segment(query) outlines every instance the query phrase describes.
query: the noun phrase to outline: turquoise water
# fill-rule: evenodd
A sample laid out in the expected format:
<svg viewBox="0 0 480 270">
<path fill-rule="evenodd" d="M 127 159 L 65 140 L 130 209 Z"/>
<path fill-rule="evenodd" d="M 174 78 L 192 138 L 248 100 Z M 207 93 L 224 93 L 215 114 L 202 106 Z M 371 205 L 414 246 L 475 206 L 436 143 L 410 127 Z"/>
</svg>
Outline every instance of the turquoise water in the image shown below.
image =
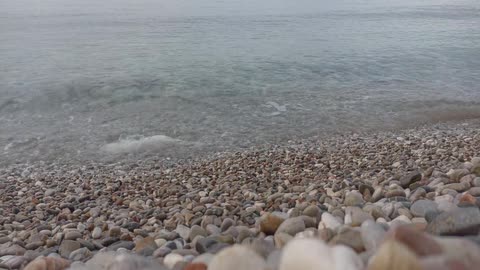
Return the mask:
<svg viewBox="0 0 480 270">
<path fill-rule="evenodd" d="M 101 159 L 139 158 L 145 153 L 184 157 L 207 151 L 242 148 L 254 145 L 342 132 L 384 129 L 441 120 L 462 119 L 480 115 L 480 2 L 475 0 L 377 1 L 333 1 L 241 0 L 217 1 L 171 0 L 149 1 L 60 1 L 9 0 L 0 2 L 0 156 L 3 161 Z"/>
</svg>

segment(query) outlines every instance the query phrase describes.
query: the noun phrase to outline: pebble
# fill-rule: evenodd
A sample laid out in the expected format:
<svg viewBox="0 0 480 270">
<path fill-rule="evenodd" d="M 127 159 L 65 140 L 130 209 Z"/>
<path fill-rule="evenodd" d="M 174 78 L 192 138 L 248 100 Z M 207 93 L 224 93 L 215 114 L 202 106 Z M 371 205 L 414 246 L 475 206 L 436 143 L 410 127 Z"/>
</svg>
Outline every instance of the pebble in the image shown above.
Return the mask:
<svg viewBox="0 0 480 270">
<path fill-rule="evenodd" d="M 82 238 L 82 234 L 78 231 L 69 231 L 65 233 L 64 239 L 67 240 L 76 240 L 78 238 Z"/>
<path fill-rule="evenodd" d="M 361 224 L 361 234 L 362 240 L 367 251 L 373 251 L 377 250 L 379 246 L 380 246 L 385 236 L 385 229 L 380 225 L 376 223 L 372 220 L 367 220 Z"/>
<path fill-rule="evenodd" d="M 480 210 L 476 207 L 469 207 L 465 208 L 458 208 L 454 210 L 448 212 L 444 212 L 436 216 L 427 226 L 427 231 L 434 234 L 439 235 L 477 235 L 480 231 Z"/>
<path fill-rule="evenodd" d="M 345 206 L 362 206 L 365 202 L 362 195 L 357 191 L 351 191 L 353 192 L 349 192 L 346 194 L 344 202 Z"/>
<path fill-rule="evenodd" d="M 97 239 L 101 238 L 102 234 L 102 229 L 99 227 L 95 227 L 92 232 L 92 237 L 93 239 Z"/>
<path fill-rule="evenodd" d="M 268 266 L 266 262 L 260 255 L 244 246 L 238 245 L 234 245 L 224 249 L 215 255 L 208 266 L 208 270 L 243 270 L 248 269 L 269 270 Z"/>
<path fill-rule="evenodd" d="M 330 229 L 334 231 L 343 224 L 335 217 L 331 214 L 327 212 L 324 212 L 321 217 L 321 221 L 319 224 L 318 229 Z"/>
<path fill-rule="evenodd" d="M 63 240 L 59 248 L 59 253 L 62 257 L 67 258 L 69 258 L 70 254 L 74 251 L 81 248 L 81 244 L 79 242 L 71 240 Z"/>
<path fill-rule="evenodd" d="M 480 236 L 480 176 L 480 158 L 472 158 L 480 141 L 477 130 L 458 126 L 453 129 L 443 129 L 424 133 L 413 130 L 394 137 L 381 133 L 374 136 L 354 134 L 328 142 L 290 144 L 288 149 L 282 146 L 223 154 L 213 160 L 209 159 L 163 168 L 163 161 L 153 161 L 150 168 L 143 160 L 134 166 L 119 164 L 106 166 L 95 164 L 70 170 L 70 165 L 63 167 L 55 164 L 43 171 L 34 165 L 28 169 L 0 167 L 0 268 L 5 268 L 4 262 L 20 267 L 32 260 L 42 270 L 64 270 L 44 268 L 55 264 L 38 258 L 69 258 L 72 270 L 137 269 L 210 269 L 215 261 L 219 269 L 248 269 L 253 259 L 255 267 L 270 269 L 316 269 L 400 269 L 404 266 L 445 267 L 453 260 L 474 269 L 478 266 Z M 309 256 L 310 248 L 322 252 Z M 222 255 L 236 249 L 234 257 Z M 297 263 L 289 267 L 287 261 Z M 302 239 L 314 242 L 296 242 Z"/>
<path fill-rule="evenodd" d="M 182 256 L 178 254 L 170 253 L 171 254 L 167 254 L 164 259 L 163 262 L 169 269 L 173 269 L 176 264 L 180 262 L 183 262 L 184 260 L 183 256 Z"/>
<path fill-rule="evenodd" d="M 274 235 L 277 230 L 281 224 L 285 221 L 286 217 L 282 216 L 281 214 L 275 213 L 265 213 L 259 220 L 259 227 L 260 231 L 268 235 Z"/>
<path fill-rule="evenodd" d="M 413 216 L 418 217 L 425 217 L 425 216 L 427 212 L 434 212 L 438 211 L 436 203 L 432 201 L 428 200 L 417 200 L 412 204 L 410 208 L 410 212 Z"/>
</svg>

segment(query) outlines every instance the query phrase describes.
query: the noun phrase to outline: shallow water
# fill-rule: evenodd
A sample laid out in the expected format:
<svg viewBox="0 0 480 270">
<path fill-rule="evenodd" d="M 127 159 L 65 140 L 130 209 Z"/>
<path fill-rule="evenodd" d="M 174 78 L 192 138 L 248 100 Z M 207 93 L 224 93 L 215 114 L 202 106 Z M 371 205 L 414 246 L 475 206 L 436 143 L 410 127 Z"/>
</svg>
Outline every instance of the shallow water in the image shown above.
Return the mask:
<svg viewBox="0 0 480 270">
<path fill-rule="evenodd" d="M 8 0 L 0 2 L 0 157 L 3 162 L 22 162 L 30 160 L 87 160 L 139 158 L 152 152 L 164 156 L 186 157 L 207 151 L 239 148 L 270 142 L 350 131 L 394 128 L 427 122 L 480 117 L 480 2 L 476 0 L 375 1 L 345 0 L 338 1 L 314 0 L 230 0 L 214 1 L 168 0 L 112 1 Z"/>
</svg>

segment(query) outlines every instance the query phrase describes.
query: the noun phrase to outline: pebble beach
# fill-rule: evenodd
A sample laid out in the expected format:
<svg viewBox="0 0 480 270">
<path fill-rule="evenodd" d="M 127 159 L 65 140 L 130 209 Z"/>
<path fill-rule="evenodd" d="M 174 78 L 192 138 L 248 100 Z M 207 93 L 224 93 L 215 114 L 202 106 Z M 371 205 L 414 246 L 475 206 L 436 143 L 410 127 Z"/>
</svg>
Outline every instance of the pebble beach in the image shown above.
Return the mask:
<svg viewBox="0 0 480 270">
<path fill-rule="evenodd" d="M 159 161 L 146 160 L 131 164 L 25 165 L 18 164 L 0 168 L 0 269 L 51 270 L 151 269 L 168 270 L 235 270 L 260 269 L 264 270 L 329 269 L 343 270 L 412 269 L 478 269 L 480 264 L 480 118 L 466 121 L 443 123 L 402 130 L 339 135 L 321 139 L 297 141 L 234 152 L 219 153 L 176 165 L 167 165 Z"/>
</svg>

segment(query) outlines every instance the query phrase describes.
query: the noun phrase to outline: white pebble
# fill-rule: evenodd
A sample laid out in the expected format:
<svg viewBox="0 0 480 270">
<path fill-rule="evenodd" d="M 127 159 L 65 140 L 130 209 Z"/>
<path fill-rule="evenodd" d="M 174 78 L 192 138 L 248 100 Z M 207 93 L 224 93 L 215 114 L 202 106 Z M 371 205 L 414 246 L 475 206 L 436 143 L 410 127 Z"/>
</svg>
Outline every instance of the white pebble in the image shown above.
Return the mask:
<svg viewBox="0 0 480 270">
<path fill-rule="evenodd" d="M 184 261 L 184 260 L 183 256 L 173 253 L 169 253 L 171 254 L 166 255 L 163 262 L 169 269 L 171 269 L 179 262 Z"/>
</svg>

